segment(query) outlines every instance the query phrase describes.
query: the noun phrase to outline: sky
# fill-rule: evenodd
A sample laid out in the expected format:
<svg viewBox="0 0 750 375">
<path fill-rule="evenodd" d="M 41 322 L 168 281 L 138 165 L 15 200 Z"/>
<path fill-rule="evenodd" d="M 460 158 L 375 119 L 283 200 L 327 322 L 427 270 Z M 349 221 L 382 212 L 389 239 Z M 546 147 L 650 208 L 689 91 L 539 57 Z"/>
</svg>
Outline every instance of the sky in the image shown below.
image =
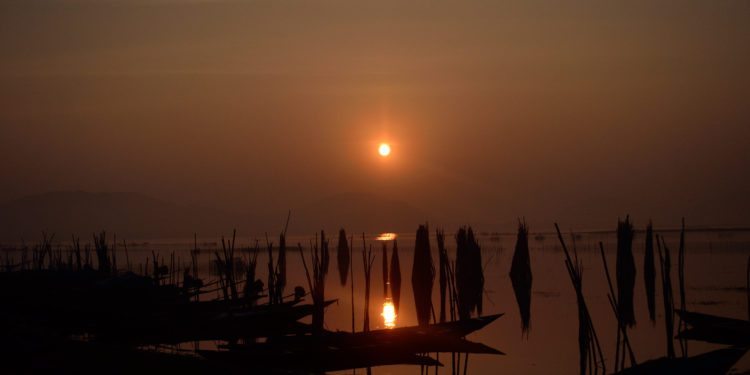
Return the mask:
<svg viewBox="0 0 750 375">
<path fill-rule="evenodd" d="M 682 215 L 693 225 L 750 225 L 750 2 L 746 1 L 413 1 L 221 1 L 138 0 L 70 1 L 0 1 L 0 177 L 0 201 L 57 190 L 133 191 L 176 202 L 240 211 L 282 212 L 347 193 L 370 193 L 414 206 L 434 217 L 492 228 L 523 218 L 543 226 L 558 221 L 579 227 L 613 229 L 617 218 L 630 213 L 640 224 L 651 218 L 660 226 L 677 226 Z M 388 159 L 377 156 L 378 143 L 391 142 L 393 152 Z"/>
</svg>

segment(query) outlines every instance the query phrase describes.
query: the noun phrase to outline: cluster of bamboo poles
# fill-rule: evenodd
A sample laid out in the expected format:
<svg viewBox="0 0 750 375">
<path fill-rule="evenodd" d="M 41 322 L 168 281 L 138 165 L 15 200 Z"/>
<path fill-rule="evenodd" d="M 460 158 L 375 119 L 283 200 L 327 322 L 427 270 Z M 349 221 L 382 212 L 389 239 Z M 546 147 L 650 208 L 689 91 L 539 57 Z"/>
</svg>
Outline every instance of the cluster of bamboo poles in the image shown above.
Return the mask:
<svg viewBox="0 0 750 375">
<path fill-rule="evenodd" d="M 267 240 L 269 255 L 268 289 L 264 289 L 263 282 L 255 278 L 259 247 L 257 241 L 254 249 L 249 247 L 242 249 L 242 257 L 236 256 L 236 230 L 230 239 L 221 238 L 221 248 L 211 254 L 214 258 L 209 263 L 209 275 L 216 276 L 217 280 L 205 286 L 199 276 L 199 256 L 201 252 L 198 248 L 197 235 L 194 235 L 194 245 L 186 265 L 180 255 L 173 251 L 165 257 L 154 251 L 143 262 L 135 264 L 131 261 L 127 243 L 124 239 L 118 240 L 116 234 L 110 241 L 105 231 L 92 234 L 92 241 L 84 244 L 78 237 L 73 236 L 67 248 L 54 243 L 54 234 L 43 233 L 40 242 L 32 247 L 22 246 L 20 250 L 20 261 L 17 262 L 6 253 L 4 269 L 8 272 L 14 271 L 41 270 L 74 272 L 83 271 L 94 271 L 100 274 L 115 277 L 130 273 L 147 277 L 157 286 L 173 286 L 181 288 L 187 296 L 198 298 L 200 294 L 217 292 L 222 299 L 235 300 L 243 298 L 249 303 L 253 303 L 262 296 L 264 290 L 268 291 L 270 305 L 283 301 L 286 282 L 286 258 L 285 233 L 280 234 L 279 249 L 275 251 L 273 243 Z M 125 267 L 118 265 L 118 260 L 122 261 L 123 254 L 125 259 Z M 216 285 L 211 291 L 200 288 Z M 277 253 L 278 262 L 274 262 L 273 253 Z"/>
<path fill-rule="evenodd" d="M 618 221 L 615 285 L 610 274 L 603 243 L 599 241 L 599 249 L 608 286 L 608 300 L 617 323 L 616 348 L 614 363 L 614 373 L 626 369 L 626 361 L 631 368 L 638 364 L 628 334 L 628 329 L 634 326 L 636 321 L 633 306 L 634 288 L 636 272 L 632 248 L 634 229 L 628 216 L 624 221 Z M 675 303 L 671 274 L 671 254 L 663 236 L 654 233 L 652 223 L 648 223 L 645 237 L 644 278 L 650 320 L 655 322 L 656 314 L 656 267 L 654 259 L 654 240 L 655 238 L 660 271 L 664 313 L 667 358 L 675 358 L 676 354 L 674 345 Z M 599 341 L 583 294 L 581 266 L 575 250 L 575 236 L 571 235 L 573 242 L 573 257 L 570 252 L 556 223 L 557 234 L 566 258 L 565 263 L 577 296 L 579 315 L 579 366 L 580 374 L 606 374 L 606 365 Z M 680 300 L 680 309 L 684 312 L 686 307 L 685 284 L 685 224 L 683 218 L 680 235 L 678 257 L 678 273 Z M 683 358 L 688 357 L 688 347 L 686 339 L 679 339 L 680 353 Z M 677 325 L 678 335 L 688 328 L 686 323 L 681 318 Z M 750 276 L 748 277 L 748 287 L 750 290 Z M 750 293 L 748 302 L 750 315 Z M 750 261 L 748 271 L 750 275 Z"/>
<path fill-rule="evenodd" d="M 123 238 L 119 243 L 115 234 L 111 243 L 108 239 L 106 231 L 102 231 L 98 233 L 93 233 L 91 242 L 82 244 L 80 237 L 72 236 L 69 244 L 65 247 L 61 244 L 54 245 L 55 235 L 43 232 L 40 242 L 30 248 L 24 244 L 20 247 L 20 259 L 17 263 L 6 253 L 4 268 L 6 272 L 17 271 L 64 271 L 68 272 L 87 271 L 96 271 L 103 275 L 116 276 L 126 273 L 136 273 L 151 277 L 155 284 L 179 284 L 179 269 L 183 268 L 181 257 L 172 251 L 168 262 L 159 254 L 152 251 L 151 257 L 147 257 L 145 263 L 139 263 L 135 268 L 130 258 L 127 243 Z M 191 278 L 197 279 L 197 252 L 191 252 L 191 263 L 187 270 L 192 272 Z M 118 267 L 118 261 L 124 254 L 125 260 L 125 267 Z M 122 247 L 123 251 L 118 250 L 118 242 Z"/>
<path fill-rule="evenodd" d="M 82 248 L 79 238 L 73 236 L 70 244 L 66 250 L 60 245 L 54 246 L 55 234 L 42 233 L 41 241 L 30 248 L 23 243 L 20 249 L 20 259 L 18 263 L 11 259 L 8 252 L 6 252 L 4 271 L 25 270 L 57 270 L 74 271 L 88 269 L 94 269 L 94 260 L 91 255 L 92 249 L 91 244 L 85 244 Z M 115 253 L 116 249 L 116 237 L 111 250 L 107 243 L 105 232 L 93 235 L 94 253 L 96 257 L 97 270 L 109 273 L 116 270 L 117 266 Z M 127 245 L 123 242 L 127 259 Z"/>
<path fill-rule="evenodd" d="M 481 249 L 471 228 L 462 227 L 457 231 L 455 261 L 449 258 L 444 231 L 437 229 L 438 271 L 433 264 L 428 225 L 421 225 L 417 228 L 412 275 L 412 284 L 419 325 L 466 319 L 474 314 L 481 315 L 484 283 Z M 627 331 L 636 324 L 633 299 L 636 276 L 635 260 L 632 252 L 634 229 L 630 217 L 618 222 L 615 277 L 611 277 L 603 243 L 598 245 L 608 286 L 608 300 L 617 322 L 616 349 L 614 364 L 614 372 L 638 365 Z M 81 246 L 80 239 L 74 238 L 65 258 L 62 248 L 53 248 L 54 235 L 43 234 L 41 242 L 32 248 L 30 262 L 25 247 L 20 264 L 16 265 L 6 258 L 6 269 L 93 269 L 94 259 L 100 272 L 117 274 L 117 239 L 110 245 L 104 232 L 93 235 L 93 258 L 91 245 Z M 674 342 L 675 302 L 671 273 L 671 254 L 664 237 L 655 233 L 650 222 L 645 231 L 644 280 L 650 321 L 656 320 L 656 293 L 657 255 L 663 301 L 667 358 L 678 357 Z M 581 374 L 607 373 L 604 355 L 583 292 L 583 276 L 575 245 L 575 236 L 571 253 L 556 223 L 557 235 L 565 255 L 565 266 L 576 293 L 579 322 L 579 365 Z M 264 289 L 255 276 L 259 248 L 257 242 L 254 251 L 245 251 L 252 256 L 244 261 L 235 257 L 236 235 L 234 230 L 231 240 L 221 239 L 221 252 L 215 250 L 212 265 L 219 277 L 217 291 L 221 291 L 225 300 L 240 300 L 239 284 L 245 283 L 244 298 L 253 302 Z M 315 308 L 313 315 L 313 331 L 320 334 L 324 329 L 325 284 L 330 262 L 329 244 L 324 231 L 309 246 L 312 274 L 309 269 L 302 246 L 298 245 Z M 530 324 L 531 269 L 528 245 L 528 229 L 524 223 L 520 223 L 510 274 L 522 321 L 522 332 L 527 332 Z M 279 238 L 277 256 L 274 261 L 274 244 L 266 238 L 268 254 L 268 304 L 283 303 L 286 280 L 286 228 Z M 382 267 L 384 298 L 392 297 L 397 312 L 400 300 L 401 278 L 398 248 L 395 239 L 389 263 L 387 244 L 382 242 Z M 337 260 L 342 286 L 350 278 L 352 293 L 352 331 L 355 332 L 353 258 L 353 237 L 348 238 L 343 228 L 339 233 Z M 156 284 L 179 284 L 176 269 L 182 268 L 182 262 L 172 252 L 168 268 L 164 258 L 152 252 L 150 273 L 148 257 L 142 275 L 152 274 Z M 365 302 L 363 331 L 370 331 L 371 270 L 376 257 L 362 233 Z M 679 240 L 678 259 L 679 301 L 682 312 L 686 307 L 685 270 L 685 223 L 683 218 Z M 460 353 L 452 353 L 452 373 L 467 372 L 468 354 L 462 359 Z M 183 285 L 187 284 L 189 272 L 197 279 L 197 240 L 191 255 L 192 267 L 186 269 Z M 432 292 L 436 274 L 439 279 L 439 315 L 432 304 Z M 747 260 L 748 316 L 750 320 L 750 258 Z M 688 357 L 687 340 L 679 339 L 679 348 L 681 357 Z M 123 241 L 127 271 L 132 269 L 125 241 Z M 688 328 L 681 317 L 677 325 L 678 335 Z"/>
<path fill-rule="evenodd" d="M 456 235 L 456 259 L 451 262 L 445 242 L 445 232 L 441 229 L 437 229 L 435 233 L 438 251 L 439 314 L 437 319 L 432 302 L 432 285 L 434 281 L 435 272 L 430 249 L 428 225 L 420 225 L 417 231 L 412 277 L 412 283 L 419 324 L 424 325 L 429 324 L 432 317 L 433 323 L 469 319 L 472 314 L 481 315 L 484 289 L 484 269 L 481 258 L 481 249 L 470 227 L 460 227 Z M 469 354 L 451 353 L 451 374 L 468 373 Z M 421 372 L 426 373 L 428 369 L 423 367 Z"/>
<path fill-rule="evenodd" d="M 326 239 L 325 232 L 321 230 L 319 243 L 316 235 L 315 243 L 310 243 L 310 255 L 313 272 L 311 277 L 301 244 L 298 244 L 299 251 L 306 274 L 308 284 L 313 300 L 314 305 L 312 327 L 314 334 L 320 334 L 324 331 L 325 309 L 325 282 L 330 264 L 329 244 Z"/>
<path fill-rule="evenodd" d="M 446 245 L 444 231 L 439 229 L 435 231 L 439 257 L 438 262 L 439 294 L 440 304 L 437 316 L 432 301 L 432 293 L 436 272 L 432 257 L 428 226 L 424 224 L 417 227 L 412 275 L 412 287 L 418 323 L 424 325 L 471 318 L 472 314 L 481 315 L 482 297 L 484 290 L 483 266 L 481 260 L 481 249 L 471 228 L 460 228 L 456 236 L 457 247 L 455 260 L 450 259 Z M 391 298 L 397 313 L 399 309 L 401 284 L 400 260 L 397 241 L 393 239 L 390 261 L 386 241 L 382 245 L 381 254 L 384 299 Z M 364 280 L 364 312 L 363 331 L 367 332 L 371 329 L 370 306 L 372 270 L 376 257 L 371 244 L 367 243 L 366 235 L 362 234 L 362 260 Z M 349 274 L 352 291 L 352 331 L 356 332 L 355 325 L 353 262 L 349 261 L 353 253 L 352 238 L 348 242 L 343 228 L 339 234 L 338 255 L 340 276 L 344 274 L 345 267 L 349 265 Z M 451 368 L 452 374 L 467 373 L 469 359 L 468 354 L 452 353 Z M 427 371 L 427 367 L 422 367 L 422 373 Z M 349 257 L 343 254 L 348 251 Z"/>
<path fill-rule="evenodd" d="M 565 265 L 572 283 L 575 290 L 578 309 L 579 327 L 578 343 L 579 345 L 579 369 L 581 375 L 587 374 L 606 374 L 606 367 L 602 350 L 589 310 L 587 306 L 583 292 L 583 288 L 582 267 L 577 255 L 574 244 L 574 256 L 571 255 L 561 233 L 559 226 L 555 224 L 557 234 L 565 255 Z M 571 240 L 576 241 L 573 235 Z"/>
<path fill-rule="evenodd" d="M 519 221 L 519 225 L 515 249 L 511 264 L 511 269 L 509 274 L 521 317 L 522 335 L 525 334 L 528 339 L 531 315 L 531 306 L 532 284 L 533 278 L 531 268 L 531 262 L 528 241 L 528 228 L 525 221 Z"/>
</svg>

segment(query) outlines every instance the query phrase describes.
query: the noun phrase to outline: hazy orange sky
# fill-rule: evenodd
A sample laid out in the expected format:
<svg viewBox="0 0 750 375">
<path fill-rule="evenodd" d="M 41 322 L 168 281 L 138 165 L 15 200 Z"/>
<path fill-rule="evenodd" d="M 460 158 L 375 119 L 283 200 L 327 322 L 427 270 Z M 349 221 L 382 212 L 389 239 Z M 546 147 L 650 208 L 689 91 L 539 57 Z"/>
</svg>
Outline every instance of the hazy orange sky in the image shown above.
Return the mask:
<svg viewBox="0 0 750 375">
<path fill-rule="evenodd" d="M 0 1 L 0 202 L 50 190 L 135 191 L 181 203 L 280 213 L 344 192 L 372 192 L 460 222 L 488 225 L 510 222 L 523 215 L 533 222 L 548 223 L 555 220 L 593 227 L 614 227 L 616 217 L 630 213 L 643 223 L 648 217 L 675 227 L 683 214 L 693 224 L 750 225 L 750 1 L 629 1 L 625 2 L 493 1 L 209 1 L 148 0 L 34 1 Z M 393 144 L 393 155 L 384 161 L 377 156 L 377 143 L 385 139 Z"/>
</svg>

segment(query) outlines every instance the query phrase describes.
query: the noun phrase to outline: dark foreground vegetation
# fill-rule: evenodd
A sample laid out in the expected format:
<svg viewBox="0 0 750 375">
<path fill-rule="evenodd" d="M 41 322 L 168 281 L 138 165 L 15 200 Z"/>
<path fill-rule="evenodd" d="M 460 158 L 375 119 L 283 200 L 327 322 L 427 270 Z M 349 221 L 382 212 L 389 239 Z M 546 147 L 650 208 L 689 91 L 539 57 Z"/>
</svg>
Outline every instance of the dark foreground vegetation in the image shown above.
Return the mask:
<svg viewBox="0 0 750 375">
<path fill-rule="evenodd" d="M 414 261 L 415 273 L 424 278 L 414 281 L 415 300 L 425 312 L 419 326 L 370 331 L 369 312 L 366 308 L 363 329 L 357 332 L 352 305 L 352 332 L 333 332 L 325 329 L 325 308 L 336 301 L 325 296 L 325 285 L 330 266 L 329 244 L 324 231 L 305 249 L 299 244 L 293 253 L 287 249 L 285 232 L 281 234 L 277 245 L 267 239 L 265 248 L 237 249 L 234 238 L 221 240 L 221 247 L 212 252 L 210 280 L 203 280 L 198 272 L 197 243 L 189 261 L 184 262 L 172 253 L 166 258 L 154 252 L 144 263 L 133 264 L 125 244 L 118 249 L 115 240 L 109 242 L 105 232 L 93 235 L 91 245 L 82 246 L 75 237 L 68 248 L 53 247 L 53 237 L 45 235 L 34 247 L 21 249 L 19 259 L 6 257 L 0 283 L 2 333 L 1 348 L 3 373 L 134 373 L 138 372 L 223 373 L 322 373 L 328 371 L 398 364 L 416 365 L 424 368 L 444 365 L 427 353 L 451 352 L 451 368 L 454 373 L 467 371 L 469 353 L 499 355 L 501 351 L 464 339 L 467 335 L 491 323 L 501 316 L 459 315 L 459 295 L 468 295 L 467 287 L 457 286 L 453 276 L 450 282 L 450 321 L 442 311 L 440 322 L 429 320 L 431 308 L 430 293 L 434 276 L 426 225 L 420 227 L 422 234 L 416 246 L 424 250 Z M 401 284 L 397 247 L 394 240 L 392 262 L 383 261 L 383 285 L 385 296 L 399 304 Z M 341 230 L 337 250 L 340 282 L 345 283 L 354 266 L 353 239 Z M 301 258 L 305 271 L 306 286 L 287 287 L 287 252 Z M 363 234 L 363 258 L 365 270 L 365 305 L 369 305 L 370 275 L 374 255 Z M 267 250 L 268 262 L 264 280 L 257 273 L 258 253 Z M 301 322 L 311 317 L 309 324 Z"/>
<path fill-rule="evenodd" d="M 503 355 L 499 350 L 466 339 L 467 335 L 489 325 L 503 314 L 482 316 L 485 282 L 481 247 L 470 227 L 462 227 L 456 232 L 454 258 L 448 254 L 444 230 L 435 230 L 437 263 L 433 258 L 429 227 L 421 224 L 416 232 L 411 277 L 412 301 L 402 301 L 401 268 L 396 238 L 382 242 L 381 258 L 383 298 L 394 303 L 395 312 L 405 303 L 414 303 L 419 326 L 371 330 L 369 311 L 374 255 L 372 246 L 362 234 L 361 255 L 354 255 L 354 238 L 341 229 L 336 246 L 337 282 L 351 285 L 352 305 L 351 332 L 326 330 L 326 308 L 337 300 L 325 294 L 333 247 L 323 231 L 306 247 L 287 248 L 285 229 L 275 243 L 267 238 L 265 247 L 237 248 L 234 234 L 212 250 L 209 275 L 199 273 L 198 254 L 197 240 L 188 260 L 152 253 L 145 262 L 132 262 L 125 243 L 118 247 L 116 239 L 109 240 L 104 232 L 94 235 L 88 245 L 75 238 L 65 248 L 53 245 L 54 237 L 45 235 L 35 246 L 16 250 L 12 258 L 6 254 L 0 278 L 0 348 L 2 373 L 315 373 L 389 365 L 415 365 L 423 373 L 433 370 L 455 374 L 468 374 L 470 355 Z M 586 301 L 581 267 L 572 233 L 569 242 L 557 227 L 564 263 L 575 291 L 578 310 L 579 374 L 709 374 L 726 374 L 750 347 L 750 321 L 710 315 L 686 310 L 684 222 L 681 233 L 675 273 L 669 246 L 650 224 L 646 229 L 644 262 L 634 260 L 633 223 L 627 218 L 617 224 L 616 264 L 608 265 L 603 243 L 598 245 L 608 286 L 608 301 L 616 320 L 616 354 L 605 355 Z M 638 318 L 632 308 L 638 264 L 643 264 L 649 320 L 657 320 L 656 307 L 663 306 L 665 326 L 665 357 L 640 362 L 627 334 Z M 529 249 L 529 228 L 520 221 L 509 276 L 519 310 L 521 331 L 527 338 L 532 320 L 532 261 Z M 287 257 L 298 255 L 304 268 L 306 285 L 288 286 Z M 691 339 L 719 344 L 725 347 L 693 356 L 688 353 Z M 355 288 L 364 291 L 365 314 L 358 328 L 354 305 Z M 354 285 L 354 267 L 363 269 L 364 285 Z M 269 261 L 258 270 L 258 254 L 265 253 Z M 433 286 L 438 278 L 438 303 L 433 303 Z M 748 258 L 748 301 L 750 305 L 750 262 Z M 674 273 L 677 277 L 676 288 L 672 283 Z M 662 299 L 656 302 L 657 288 Z"/>
</svg>

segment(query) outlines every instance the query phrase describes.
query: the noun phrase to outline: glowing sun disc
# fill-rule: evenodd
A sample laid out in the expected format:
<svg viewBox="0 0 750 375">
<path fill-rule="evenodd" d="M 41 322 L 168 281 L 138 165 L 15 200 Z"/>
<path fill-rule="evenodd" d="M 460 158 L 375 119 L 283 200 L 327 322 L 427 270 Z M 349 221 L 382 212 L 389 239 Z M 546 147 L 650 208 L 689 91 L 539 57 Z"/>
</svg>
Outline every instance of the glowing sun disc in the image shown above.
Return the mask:
<svg viewBox="0 0 750 375">
<path fill-rule="evenodd" d="M 391 152 L 391 148 L 389 144 L 385 143 L 382 143 L 379 145 L 378 152 L 382 157 L 388 157 Z"/>
</svg>

